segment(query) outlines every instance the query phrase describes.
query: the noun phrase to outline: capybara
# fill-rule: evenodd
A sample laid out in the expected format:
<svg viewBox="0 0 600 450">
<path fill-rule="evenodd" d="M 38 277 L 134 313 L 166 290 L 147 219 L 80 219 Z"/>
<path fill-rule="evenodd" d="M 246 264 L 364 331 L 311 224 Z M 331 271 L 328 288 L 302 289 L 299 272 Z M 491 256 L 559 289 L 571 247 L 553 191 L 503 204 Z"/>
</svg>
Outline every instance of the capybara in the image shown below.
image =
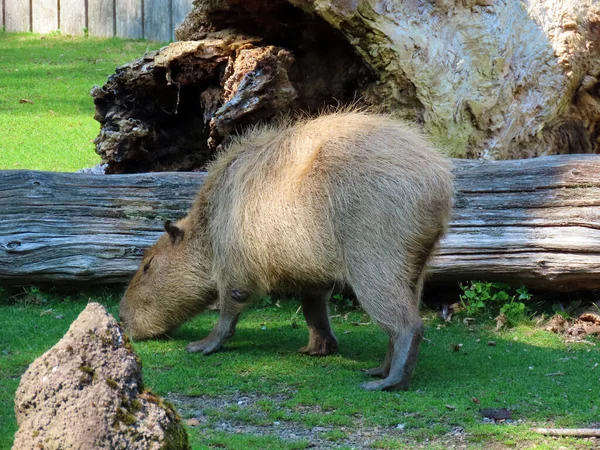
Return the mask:
<svg viewBox="0 0 600 450">
<path fill-rule="evenodd" d="M 120 316 L 133 339 L 144 339 L 171 331 L 218 299 L 220 307 L 220 320 L 208 337 L 188 345 L 187 350 L 207 354 L 217 351 L 234 333 L 238 317 L 255 295 L 272 291 L 292 291 L 300 298 L 309 331 L 308 344 L 299 351 L 311 355 L 325 355 L 336 351 L 339 346 L 330 326 L 327 303 L 334 286 L 350 285 L 367 314 L 390 336 L 384 364 L 366 372 L 382 378 L 362 385 L 367 390 L 407 389 L 416 363 L 424 326 L 419 314 L 419 303 L 429 257 L 446 228 L 451 211 L 453 184 L 449 161 L 429 145 L 419 132 L 388 116 L 357 111 L 344 111 L 299 121 L 255 128 L 231 143 L 208 167 L 208 174 L 188 215 L 175 224 L 165 223 L 166 233 L 147 251 L 120 304 Z"/>
</svg>

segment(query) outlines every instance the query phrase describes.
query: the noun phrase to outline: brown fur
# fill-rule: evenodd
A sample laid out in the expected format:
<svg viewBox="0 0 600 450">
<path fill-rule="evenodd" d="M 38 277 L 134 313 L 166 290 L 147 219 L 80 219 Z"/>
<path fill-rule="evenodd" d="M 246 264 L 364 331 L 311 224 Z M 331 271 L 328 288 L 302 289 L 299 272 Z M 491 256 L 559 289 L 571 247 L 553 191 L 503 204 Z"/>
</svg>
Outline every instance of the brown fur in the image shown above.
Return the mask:
<svg viewBox="0 0 600 450">
<path fill-rule="evenodd" d="M 254 129 L 234 142 L 210 165 L 207 178 L 188 216 L 174 225 L 146 254 L 121 303 L 121 316 L 134 338 L 144 338 L 167 332 L 204 309 L 218 294 L 221 308 L 221 321 L 209 337 L 188 347 L 192 351 L 215 352 L 235 330 L 235 324 L 246 303 L 240 293 L 261 293 L 273 290 L 299 290 L 311 335 L 305 353 L 326 354 L 336 350 L 337 344 L 326 317 L 326 303 L 330 288 L 335 284 L 350 284 L 363 307 L 391 338 L 385 365 L 369 373 L 384 376 L 384 380 L 365 384 L 366 389 L 406 389 L 413 369 L 422 331 L 418 308 L 427 262 L 436 243 L 445 231 L 451 210 L 452 180 L 448 161 L 430 146 L 418 132 L 387 116 L 351 111 L 323 115 L 315 119 Z"/>
</svg>

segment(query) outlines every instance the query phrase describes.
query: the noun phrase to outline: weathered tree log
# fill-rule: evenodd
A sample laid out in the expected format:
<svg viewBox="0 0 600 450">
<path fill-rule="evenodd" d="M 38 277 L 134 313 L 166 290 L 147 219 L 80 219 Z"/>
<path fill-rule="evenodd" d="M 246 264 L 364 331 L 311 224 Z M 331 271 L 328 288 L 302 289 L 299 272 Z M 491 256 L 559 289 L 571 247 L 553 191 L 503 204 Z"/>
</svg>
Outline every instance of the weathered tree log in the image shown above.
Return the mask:
<svg viewBox="0 0 600 450">
<path fill-rule="evenodd" d="M 579 290 L 600 288 L 600 155 L 563 155 L 525 160 L 487 162 L 455 160 L 456 190 L 454 214 L 449 232 L 432 263 L 431 283 L 454 284 L 458 281 L 473 279 L 502 280 L 548 290 Z M 26 171 L 0 171 L 0 285 L 19 284 L 67 283 L 73 285 L 126 282 L 136 269 L 144 250 L 158 238 L 165 220 L 184 216 L 204 178 L 204 173 L 160 173 L 110 176 Z"/>
<path fill-rule="evenodd" d="M 325 105 L 362 101 L 419 122 L 438 145 L 444 146 L 456 157 L 495 159 L 519 158 L 560 153 L 598 153 L 600 140 L 600 0 L 509 0 L 505 1 L 475 0 L 199 0 L 177 32 L 178 42 L 119 69 L 103 87 L 93 90 L 102 131 L 97 140 L 97 150 L 108 163 L 111 173 L 200 168 L 218 143 L 232 132 L 282 112 L 314 111 Z"/>
</svg>

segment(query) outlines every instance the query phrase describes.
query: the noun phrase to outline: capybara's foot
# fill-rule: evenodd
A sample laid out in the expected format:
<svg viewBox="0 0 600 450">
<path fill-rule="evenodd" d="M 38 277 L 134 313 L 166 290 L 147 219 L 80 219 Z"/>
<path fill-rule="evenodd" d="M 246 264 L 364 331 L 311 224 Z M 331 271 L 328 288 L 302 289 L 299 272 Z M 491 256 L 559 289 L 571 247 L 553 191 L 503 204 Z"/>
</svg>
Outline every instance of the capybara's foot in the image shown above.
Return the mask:
<svg viewBox="0 0 600 450">
<path fill-rule="evenodd" d="M 298 350 L 300 353 L 305 354 L 312 356 L 324 356 L 332 354 L 337 353 L 338 349 L 338 343 L 335 337 L 324 338 L 316 337 L 309 342 L 309 344 L 303 347 Z"/>
<path fill-rule="evenodd" d="M 387 376 L 380 380 L 366 382 L 360 385 L 363 389 L 371 391 L 378 390 L 408 390 L 417 359 L 418 355 L 419 347 L 423 334 L 423 325 L 419 318 L 419 323 L 411 330 L 409 329 L 397 334 L 388 346 L 388 352 L 386 356 L 386 360 L 381 368 L 387 367 Z M 377 368 L 367 373 L 372 374 L 376 374 L 380 368 Z"/>
<path fill-rule="evenodd" d="M 390 380 L 390 376 L 381 380 L 371 381 L 360 384 L 360 387 L 366 390 L 371 391 L 385 390 L 389 391 L 396 390 L 401 390 L 405 391 L 409 389 L 410 379 L 407 380 L 403 379 L 398 382 L 394 380 Z"/>
<path fill-rule="evenodd" d="M 362 371 L 369 376 L 385 378 L 389 375 L 389 364 L 386 369 L 385 365 L 383 365 L 370 369 L 366 369 Z"/>
<path fill-rule="evenodd" d="M 210 336 L 200 341 L 191 342 L 185 349 L 189 352 L 201 352 L 206 355 L 216 352 L 222 348 L 223 342 L 217 339 L 211 338 Z"/>
</svg>

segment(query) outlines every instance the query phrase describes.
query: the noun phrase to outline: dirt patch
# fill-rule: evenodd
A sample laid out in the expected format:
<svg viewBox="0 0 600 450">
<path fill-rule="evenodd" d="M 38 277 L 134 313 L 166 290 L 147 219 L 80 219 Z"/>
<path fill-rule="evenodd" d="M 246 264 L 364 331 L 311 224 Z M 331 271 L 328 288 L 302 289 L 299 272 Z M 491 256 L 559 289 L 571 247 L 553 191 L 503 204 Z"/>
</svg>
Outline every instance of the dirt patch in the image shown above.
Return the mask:
<svg viewBox="0 0 600 450">
<path fill-rule="evenodd" d="M 322 426 L 309 426 L 296 420 L 270 420 L 267 413 L 261 406 L 261 402 L 265 401 L 281 415 L 285 417 L 297 413 L 303 414 L 314 413 L 327 414 L 318 406 L 299 405 L 292 408 L 283 405 L 290 397 L 284 394 L 271 396 L 244 393 L 244 394 L 215 397 L 204 396 L 192 397 L 172 393 L 166 397 L 180 412 L 188 425 L 196 429 L 199 433 L 208 435 L 215 431 L 233 434 L 250 434 L 256 436 L 270 436 L 289 442 L 308 442 L 308 448 L 328 449 L 345 448 L 380 448 L 376 443 L 382 440 L 389 439 L 406 442 L 405 448 L 433 448 L 434 442 L 411 443 L 409 438 L 404 437 L 405 428 L 400 415 L 398 425 L 390 427 L 376 427 L 366 426 L 362 417 L 353 417 L 353 425 L 345 426 L 328 425 Z M 463 427 L 455 427 L 436 443 L 444 448 L 467 448 L 466 437 Z"/>
</svg>

